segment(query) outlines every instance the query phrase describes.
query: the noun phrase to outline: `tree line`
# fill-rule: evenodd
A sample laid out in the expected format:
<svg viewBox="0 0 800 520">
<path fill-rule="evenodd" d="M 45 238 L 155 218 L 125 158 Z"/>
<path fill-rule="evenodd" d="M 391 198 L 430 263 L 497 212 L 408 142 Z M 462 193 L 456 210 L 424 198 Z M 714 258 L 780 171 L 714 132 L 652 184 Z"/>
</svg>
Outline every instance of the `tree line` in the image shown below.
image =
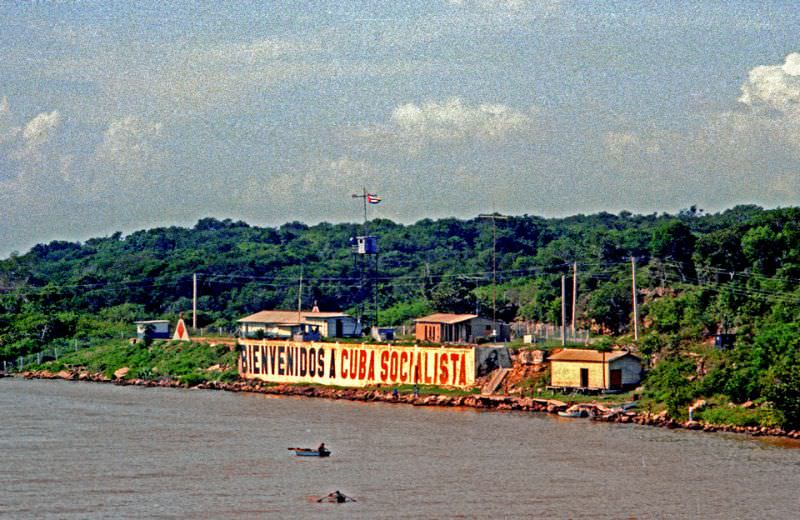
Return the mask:
<svg viewBox="0 0 800 520">
<path fill-rule="evenodd" d="M 191 310 L 192 276 L 198 274 L 198 326 L 233 328 L 239 317 L 264 309 L 297 308 L 299 278 L 303 277 L 302 306 L 359 313 L 370 323 L 377 307 L 380 325 L 395 325 L 432 311 L 476 313 L 491 316 L 495 294 L 497 317 L 509 322 L 518 319 L 560 323 L 562 275 L 571 276 L 573 263 L 578 263 L 577 325 L 613 336 L 630 334 L 632 308 L 630 258 L 636 261 L 643 333 L 637 346 L 644 355 L 659 359 L 681 359 L 680 364 L 663 364 L 663 388 L 670 388 L 676 378 L 690 379 L 696 370 L 682 353 L 714 333 L 736 333 L 734 350 L 713 357 L 674 404 L 676 408 L 697 395 L 718 392 L 737 400 L 792 395 L 789 381 L 800 380 L 798 352 L 800 325 L 800 208 L 765 209 L 745 204 L 713 215 L 693 207 L 675 214 L 600 213 L 548 219 L 527 214 L 496 221 L 496 234 L 486 219 L 424 219 L 408 226 L 380 218 L 369 222 L 369 233 L 378 237 L 380 250 L 376 263 L 360 264 L 351 252 L 351 238 L 363 233 L 361 225 L 291 222 L 275 228 L 252 226 L 240 221 L 203 218 L 192 227 L 164 227 L 74 242 L 54 241 L 0 261 L 0 359 L 12 359 L 73 338 L 117 337 L 130 333 L 134 319 L 174 318 Z M 492 289 L 493 255 L 496 259 L 496 290 Z"/>
</svg>

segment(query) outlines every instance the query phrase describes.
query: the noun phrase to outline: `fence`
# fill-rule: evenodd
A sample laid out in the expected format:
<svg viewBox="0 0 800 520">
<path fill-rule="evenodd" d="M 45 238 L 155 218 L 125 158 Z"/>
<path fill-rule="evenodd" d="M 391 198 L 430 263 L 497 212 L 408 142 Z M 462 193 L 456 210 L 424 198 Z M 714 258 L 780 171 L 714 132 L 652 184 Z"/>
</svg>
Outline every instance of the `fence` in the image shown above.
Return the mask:
<svg viewBox="0 0 800 520">
<path fill-rule="evenodd" d="M 2 371 L 6 373 L 19 372 L 23 371 L 28 367 L 34 365 L 39 365 L 46 361 L 57 360 L 64 355 L 72 352 L 76 352 L 81 349 L 91 347 L 95 343 L 87 342 L 80 342 L 76 338 L 72 343 L 49 347 L 38 352 L 24 356 L 19 357 L 13 361 L 8 361 L 4 360 L 2 363 Z"/>
<path fill-rule="evenodd" d="M 562 340 L 562 326 L 553 324 L 537 322 L 516 322 L 509 325 L 513 337 L 523 338 L 530 343 L 557 341 Z M 583 329 L 576 329 L 573 335 L 571 328 L 567 326 L 565 332 L 567 343 L 581 343 L 586 344 L 590 343 L 590 334 L 589 330 Z"/>
</svg>

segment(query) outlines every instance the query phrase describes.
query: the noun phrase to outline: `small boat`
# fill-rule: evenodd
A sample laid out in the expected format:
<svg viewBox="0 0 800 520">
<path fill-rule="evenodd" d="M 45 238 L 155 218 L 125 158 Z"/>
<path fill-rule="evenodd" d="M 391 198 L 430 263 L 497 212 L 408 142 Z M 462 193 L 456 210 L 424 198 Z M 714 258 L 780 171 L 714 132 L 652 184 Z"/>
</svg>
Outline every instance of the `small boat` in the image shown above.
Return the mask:
<svg viewBox="0 0 800 520">
<path fill-rule="evenodd" d="M 326 502 L 333 503 L 337 503 L 356 502 L 357 500 L 351 497 L 345 495 L 338 490 L 328 495 L 317 500 L 318 503 Z"/>
<path fill-rule="evenodd" d="M 593 417 L 595 414 L 595 410 L 593 406 L 581 405 L 574 405 L 563 411 L 559 411 L 558 414 L 559 416 L 569 418 L 582 418 Z"/>
<path fill-rule="evenodd" d="M 294 451 L 296 456 L 317 457 L 327 457 L 331 455 L 331 451 L 326 449 L 321 450 L 308 448 L 288 448 L 289 451 Z"/>
</svg>

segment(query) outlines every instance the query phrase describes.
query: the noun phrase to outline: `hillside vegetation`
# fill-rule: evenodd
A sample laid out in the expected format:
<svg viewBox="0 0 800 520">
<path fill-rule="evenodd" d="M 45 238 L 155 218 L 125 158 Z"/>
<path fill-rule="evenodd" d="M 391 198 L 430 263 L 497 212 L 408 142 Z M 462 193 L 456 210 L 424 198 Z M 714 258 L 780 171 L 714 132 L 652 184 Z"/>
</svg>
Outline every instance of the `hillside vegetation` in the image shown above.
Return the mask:
<svg viewBox="0 0 800 520">
<path fill-rule="evenodd" d="M 673 215 L 595 214 L 556 219 L 522 216 L 496 221 L 497 316 L 507 321 L 522 319 L 559 323 L 561 275 L 571 276 L 572 262 L 578 262 L 578 325 L 632 346 L 631 256 L 636 260 L 642 327 L 636 347 L 654 366 L 646 378 L 647 397 L 681 417 L 687 406 L 702 396 L 710 403 L 704 415 L 800 427 L 800 208 L 767 210 L 754 206 L 740 206 L 714 215 L 691 209 Z M 363 313 L 367 322 L 375 315 L 370 283 L 375 283 L 380 325 L 398 324 L 432 310 L 492 314 L 492 224 L 490 220 L 427 219 L 407 226 L 380 219 L 369 222 L 369 233 L 380 237 L 379 271 L 365 284 L 350 251 L 349 238 L 362 233 L 361 226 L 323 223 L 312 226 L 293 221 L 278 228 L 253 227 L 241 222 L 205 218 L 192 228 L 168 227 L 91 239 L 83 243 L 55 241 L 0 261 L 0 359 L 9 360 L 66 342 L 130 337 L 133 319 L 174 318 L 191 310 L 192 275 L 198 273 L 199 326 L 234 329 L 236 319 L 257 310 L 296 307 L 302 269 L 304 306 Z M 708 344 L 709 334 L 735 332 L 735 345 L 722 351 Z M 751 401 L 747 408 L 728 406 Z"/>
</svg>

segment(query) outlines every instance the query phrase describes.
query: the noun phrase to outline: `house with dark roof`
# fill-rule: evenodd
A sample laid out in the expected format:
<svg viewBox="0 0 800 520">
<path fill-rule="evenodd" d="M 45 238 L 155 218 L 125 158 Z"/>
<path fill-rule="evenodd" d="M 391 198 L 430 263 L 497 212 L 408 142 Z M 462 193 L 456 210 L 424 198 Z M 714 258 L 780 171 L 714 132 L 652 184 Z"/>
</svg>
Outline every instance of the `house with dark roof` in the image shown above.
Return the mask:
<svg viewBox="0 0 800 520">
<path fill-rule="evenodd" d="M 341 312 L 322 312 L 316 310 L 308 311 L 264 310 L 238 320 L 242 337 L 287 338 L 319 339 L 323 337 L 356 337 L 361 335 L 361 325 L 356 319 L 349 315 Z"/>
<path fill-rule="evenodd" d="M 614 350 L 607 352 L 588 349 L 571 349 L 567 348 L 548 356 L 551 374 L 551 387 L 562 389 L 602 391 L 614 390 L 619 391 L 635 387 L 641 382 L 642 370 L 641 358 L 624 349 Z"/>
<path fill-rule="evenodd" d="M 475 314 L 463 314 L 435 313 L 427 316 L 415 319 L 415 338 L 419 341 L 424 341 L 436 343 L 475 343 L 485 340 L 502 341 L 507 339 L 507 327 L 500 323 L 479 316 Z"/>
</svg>

